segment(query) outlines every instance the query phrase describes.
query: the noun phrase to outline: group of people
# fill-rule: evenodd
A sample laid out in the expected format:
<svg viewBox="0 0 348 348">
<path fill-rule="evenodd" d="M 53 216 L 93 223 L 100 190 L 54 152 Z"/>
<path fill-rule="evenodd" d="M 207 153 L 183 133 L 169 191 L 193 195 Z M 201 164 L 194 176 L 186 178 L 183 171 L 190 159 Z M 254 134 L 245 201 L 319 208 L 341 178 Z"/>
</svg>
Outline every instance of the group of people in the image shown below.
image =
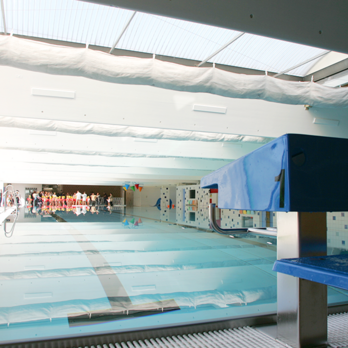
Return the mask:
<svg viewBox="0 0 348 348">
<path fill-rule="evenodd" d="M 70 193 L 61 193 L 57 195 L 56 193 L 43 191 L 38 192 L 34 191 L 27 199 L 27 206 L 30 207 L 32 206 L 37 207 L 60 207 L 67 208 L 75 206 L 90 206 L 103 205 L 112 206 L 112 194 L 107 195 L 105 192 L 102 197 L 99 193 L 95 194 L 93 191 L 89 196 L 84 192 L 82 193 L 78 191 L 70 195 Z"/>
<path fill-rule="evenodd" d="M 5 195 L 3 193 L 1 189 L 0 196 L 0 207 L 5 205 L 5 196 L 6 196 L 6 206 L 11 207 L 16 205 L 16 202 L 18 207 L 21 203 L 21 198 L 19 190 L 7 193 L 7 195 Z"/>
<path fill-rule="evenodd" d="M 73 214 L 77 216 L 81 214 L 85 215 L 87 213 L 94 214 L 98 215 L 100 213 L 104 214 L 109 212 L 111 214 L 113 210 L 111 206 L 106 205 L 94 206 L 81 205 L 68 207 L 69 206 L 63 207 L 56 206 L 50 205 L 46 206 L 32 206 L 28 207 L 28 214 L 32 216 L 39 216 L 37 215 L 45 216 L 59 213 L 60 212 L 64 212 L 69 214 Z"/>
</svg>

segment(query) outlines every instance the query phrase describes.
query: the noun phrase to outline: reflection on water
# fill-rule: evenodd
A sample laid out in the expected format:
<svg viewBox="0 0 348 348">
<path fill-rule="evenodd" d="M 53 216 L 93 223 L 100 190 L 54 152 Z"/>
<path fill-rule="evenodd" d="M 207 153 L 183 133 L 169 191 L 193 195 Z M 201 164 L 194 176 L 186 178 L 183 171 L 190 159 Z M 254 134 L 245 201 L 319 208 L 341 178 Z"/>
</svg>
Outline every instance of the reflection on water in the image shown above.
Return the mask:
<svg viewBox="0 0 348 348">
<path fill-rule="evenodd" d="M 7 296 L 0 297 L 0 340 L 33 339 L 40 337 L 73 335 L 105 331 L 115 332 L 167 325 L 174 325 L 254 315 L 276 311 L 277 286 L 276 274 L 271 270 L 276 257 L 276 239 L 263 236 L 252 236 L 245 238 L 232 238 L 214 233 L 209 229 L 208 206 L 216 197 L 194 186 L 177 187 L 177 197 L 174 207 L 168 203 L 169 191 L 165 189 L 161 210 L 156 207 L 124 207 L 90 206 L 28 208 L 20 210 L 14 234 L 10 240 L 1 235 L 0 264 L 0 282 L 2 290 Z M 218 214 L 220 226 L 224 228 L 276 225 L 276 214 L 250 211 L 222 210 Z M 347 251 L 348 216 L 344 213 L 328 213 L 328 254 L 338 254 Z M 346 302 L 348 298 L 347 292 L 338 289 L 328 288 L 329 304 Z"/>
<path fill-rule="evenodd" d="M 206 230 L 210 230 L 209 221 L 209 206 L 210 195 L 203 201 L 189 199 L 184 202 L 180 201 L 180 193 L 178 194 L 178 205 L 167 207 L 163 205 L 161 211 L 154 207 L 149 207 L 99 206 L 49 207 L 43 206 L 42 208 L 30 207 L 19 209 L 17 222 L 56 222 L 56 215 L 70 222 L 86 222 L 123 221 L 124 227 L 131 228 L 135 228 L 139 225 L 138 218 L 148 218 L 163 222 Z M 221 228 L 256 227 L 276 227 L 277 216 L 276 212 L 260 212 L 256 211 L 217 209 L 217 221 Z M 348 252 L 348 212 L 333 212 L 327 214 L 327 251 L 328 255 L 336 255 Z M 6 229 L 11 229 L 15 216 L 8 216 Z M 248 236 L 248 238 L 259 238 L 256 236 Z M 272 239 L 271 243 L 276 244 L 276 240 Z"/>
<path fill-rule="evenodd" d="M 0 252 L 0 282 L 3 290 L 8 296 L 0 298 L 0 336 L 2 340 L 9 340 L 108 331 L 128 330 L 161 325 L 173 325 L 262 313 L 276 310 L 276 276 L 271 268 L 275 258 L 275 246 L 255 240 L 234 239 L 208 232 L 159 221 L 157 207 L 138 209 L 139 215 L 130 216 L 130 208 L 121 213 L 101 209 L 98 215 L 87 210 L 86 214 L 76 214 L 71 211 L 56 210 L 49 215 L 56 223 L 45 223 L 45 218 L 39 223 L 18 223 L 14 237 L 9 241 L 1 240 L 3 246 Z M 101 217 L 114 219 L 109 222 L 95 222 Z M 157 220 L 142 217 L 157 213 Z M 148 215 L 146 209 L 152 209 Z"/>
</svg>

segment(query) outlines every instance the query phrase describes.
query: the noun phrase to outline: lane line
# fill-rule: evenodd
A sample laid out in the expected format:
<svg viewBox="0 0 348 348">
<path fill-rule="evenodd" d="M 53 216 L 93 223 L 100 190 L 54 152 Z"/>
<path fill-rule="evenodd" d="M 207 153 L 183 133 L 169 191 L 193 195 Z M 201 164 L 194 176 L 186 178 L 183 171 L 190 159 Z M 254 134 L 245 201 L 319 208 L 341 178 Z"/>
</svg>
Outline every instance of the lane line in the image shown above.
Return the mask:
<svg viewBox="0 0 348 348">
<path fill-rule="evenodd" d="M 72 313 L 68 315 L 69 326 L 72 327 L 84 325 L 89 325 L 99 323 L 133 318 L 159 314 L 170 311 L 179 310 L 180 308 L 173 299 L 137 305 L 132 304 L 131 300 L 116 273 L 96 247 L 82 233 L 56 214 L 51 215 L 60 222 L 64 222 L 68 224 L 67 229 L 79 245 L 92 265 L 110 303 L 111 309 L 100 310 L 82 313 Z M 108 274 L 101 273 L 100 267 L 108 270 Z"/>
</svg>

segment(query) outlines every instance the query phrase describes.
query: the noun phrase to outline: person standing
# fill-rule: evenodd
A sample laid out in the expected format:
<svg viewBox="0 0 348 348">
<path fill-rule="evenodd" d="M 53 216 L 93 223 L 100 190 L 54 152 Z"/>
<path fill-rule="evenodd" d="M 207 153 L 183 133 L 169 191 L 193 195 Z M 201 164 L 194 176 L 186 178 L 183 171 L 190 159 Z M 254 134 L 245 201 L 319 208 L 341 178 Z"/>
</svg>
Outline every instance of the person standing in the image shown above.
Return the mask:
<svg viewBox="0 0 348 348">
<path fill-rule="evenodd" d="M 92 208 L 93 207 L 95 207 L 96 203 L 96 201 L 97 197 L 94 193 L 93 191 L 90 197 L 91 203 Z"/>
<path fill-rule="evenodd" d="M 107 198 L 107 205 L 109 209 L 110 207 L 111 200 L 109 195 Z"/>
<path fill-rule="evenodd" d="M 82 195 L 82 204 L 85 205 L 86 205 L 87 197 L 87 195 L 85 191 L 84 192 Z"/>
<path fill-rule="evenodd" d="M 76 197 L 76 205 L 80 205 L 81 203 L 81 196 L 82 196 L 80 192 L 77 190 Z"/>
<path fill-rule="evenodd" d="M 32 194 L 32 196 L 33 206 L 36 207 L 37 193 L 35 190 Z"/>
<path fill-rule="evenodd" d="M 100 205 L 100 195 L 98 192 L 96 195 L 96 199 L 97 205 Z"/>
</svg>

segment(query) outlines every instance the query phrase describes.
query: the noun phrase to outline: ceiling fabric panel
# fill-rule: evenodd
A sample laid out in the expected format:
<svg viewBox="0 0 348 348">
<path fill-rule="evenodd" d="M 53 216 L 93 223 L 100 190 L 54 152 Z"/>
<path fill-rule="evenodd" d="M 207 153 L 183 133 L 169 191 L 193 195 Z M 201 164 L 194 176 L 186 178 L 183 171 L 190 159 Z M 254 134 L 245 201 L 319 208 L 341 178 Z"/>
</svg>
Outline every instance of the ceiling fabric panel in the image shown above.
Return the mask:
<svg viewBox="0 0 348 348">
<path fill-rule="evenodd" d="M 237 74 L 211 67 L 190 67 L 158 60 L 115 56 L 89 49 L 65 47 L 47 44 L 29 40 L 21 39 L 11 36 L 1 36 L 0 41 L 0 64 L 28 70 L 62 75 L 81 76 L 98 80 L 121 84 L 144 85 L 172 90 L 199 93 L 209 93 L 231 98 L 256 99 L 286 104 L 299 105 L 309 105 L 317 107 L 348 107 L 348 90 L 324 87 L 318 84 L 309 82 L 290 82 L 267 76 L 247 75 Z"/>
<path fill-rule="evenodd" d="M 102 167 L 136 167 L 159 168 L 171 168 L 209 170 L 215 170 L 227 164 L 231 163 L 231 159 L 214 159 L 210 158 L 204 159 L 199 159 L 190 157 L 180 158 L 177 157 L 173 158 L 151 158 L 146 157 L 142 158 L 136 157 L 109 157 L 90 155 L 92 156 L 71 154 L 67 155 L 50 152 L 44 152 L 30 151 L 30 149 L 22 150 L 18 150 L 4 149 L 0 148 L 0 155 L 3 162 L 9 162 L 38 163 L 74 165 L 80 165 Z"/>
<path fill-rule="evenodd" d="M 169 140 L 192 141 L 217 142 L 248 142 L 261 144 L 265 144 L 272 140 L 273 138 L 218 133 L 196 132 L 198 131 L 171 130 L 156 128 L 151 128 L 97 124 L 77 122 L 69 122 L 49 120 L 21 118 L 17 117 L 10 117 L 2 116 L 0 119 L 0 127 L 26 129 L 59 132 L 74 134 L 80 134 L 84 135 L 88 134 L 111 137 L 128 137 L 148 139 L 164 139 Z"/>
<path fill-rule="evenodd" d="M 7 31 L 20 35 L 108 47 L 112 47 L 132 15 L 133 11 L 74 0 L 4 0 L 7 24 Z M 202 61 L 222 47 L 241 32 L 196 23 L 138 12 L 121 38 L 116 48 L 120 49 L 194 60 Z M 246 34 L 212 58 L 210 62 L 234 66 L 278 73 L 317 55 L 325 50 L 303 45 L 291 43 L 250 34 Z M 297 68 L 292 74 L 304 75 L 315 62 L 311 62 L 305 69 Z"/>
<path fill-rule="evenodd" d="M 235 145 L 223 146 L 218 142 L 182 141 L 169 140 L 147 141 L 144 139 L 120 137 L 114 137 L 81 133 L 69 133 L 44 131 L 34 131 L 21 128 L 8 128 L 0 127 L 0 149 L 11 151 L 28 151 L 34 153 L 47 153 L 67 155 L 89 156 L 100 156 L 112 158 L 125 157 L 136 159 L 151 158 L 185 158 L 231 160 L 239 157 L 258 148 L 262 144 L 252 143 L 239 143 Z"/>
</svg>

